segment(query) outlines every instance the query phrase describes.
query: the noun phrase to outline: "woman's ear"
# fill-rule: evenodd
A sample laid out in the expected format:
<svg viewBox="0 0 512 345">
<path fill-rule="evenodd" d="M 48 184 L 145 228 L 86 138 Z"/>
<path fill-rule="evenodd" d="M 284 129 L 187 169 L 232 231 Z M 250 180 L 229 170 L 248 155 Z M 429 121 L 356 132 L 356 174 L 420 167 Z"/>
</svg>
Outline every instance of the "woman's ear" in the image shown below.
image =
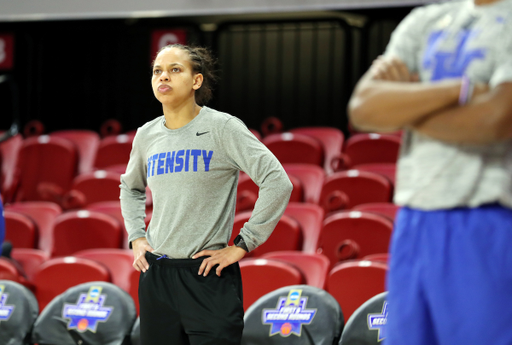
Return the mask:
<svg viewBox="0 0 512 345">
<path fill-rule="evenodd" d="M 200 73 L 199 73 L 194 76 L 194 81 L 193 88 L 194 90 L 198 90 L 202 85 L 204 78 L 202 74 Z"/>
</svg>

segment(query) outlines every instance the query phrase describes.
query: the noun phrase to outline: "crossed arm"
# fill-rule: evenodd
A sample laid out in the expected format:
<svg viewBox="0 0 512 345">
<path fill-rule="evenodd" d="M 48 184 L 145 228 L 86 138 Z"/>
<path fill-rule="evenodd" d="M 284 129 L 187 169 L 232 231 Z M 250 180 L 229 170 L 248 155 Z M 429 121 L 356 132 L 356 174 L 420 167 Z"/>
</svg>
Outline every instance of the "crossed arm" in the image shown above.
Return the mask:
<svg viewBox="0 0 512 345">
<path fill-rule="evenodd" d="M 418 83 L 418 77 L 410 73 L 404 63 L 396 58 L 378 58 L 359 82 L 355 89 L 348 106 L 349 118 L 355 127 L 362 130 L 382 132 L 408 128 L 442 141 L 463 144 L 487 144 L 506 140 L 512 138 L 512 83 L 503 83 L 489 91 L 488 85 L 476 84 L 470 103 L 463 106 L 457 105 L 461 84 L 461 80 L 449 80 L 436 83 Z"/>
</svg>

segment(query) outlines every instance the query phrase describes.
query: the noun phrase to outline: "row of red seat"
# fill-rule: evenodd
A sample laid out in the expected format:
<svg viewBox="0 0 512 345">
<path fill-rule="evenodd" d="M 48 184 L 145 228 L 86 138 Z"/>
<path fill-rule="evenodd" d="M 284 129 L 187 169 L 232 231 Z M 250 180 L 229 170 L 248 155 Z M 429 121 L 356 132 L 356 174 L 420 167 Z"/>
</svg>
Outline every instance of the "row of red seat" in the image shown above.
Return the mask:
<svg viewBox="0 0 512 345">
<path fill-rule="evenodd" d="M 351 210 L 335 212 L 326 217 L 323 209 L 316 204 L 291 202 L 288 206 L 269 239 L 263 244 L 247 255 L 251 257 L 258 257 L 270 252 L 285 250 L 292 250 L 313 253 L 321 252 L 328 257 L 332 266 L 339 261 L 361 258 L 371 254 L 387 252 L 389 242 L 393 227 L 393 219 L 398 207 L 390 203 L 364 204 Z M 37 248 L 43 250 L 52 257 L 59 257 L 71 255 L 81 250 L 96 248 L 128 248 L 127 233 L 124 227 L 119 201 L 92 204 L 88 209 L 64 212 L 55 204 L 48 202 L 23 202 L 6 205 L 4 213 L 6 224 L 6 233 L 5 240 L 11 242 L 14 248 Z M 236 213 L 230 244 L 251 216 L 251 211 Z M 149 223 L 151 216 L 149 212 L 145 222 Z"/>
<path fill-rule="evenodd" d="M 77 176 L 102 169 L 122 173 L 128 161 L 135 132 L 101 138 L 98 133 L 88 130 L 63 130 L 44 135 L 24 138 L 18 135 L 0 144 L 0 185 L 4 202 L 28 200 L 41 200 L 55 195 L 62 196 L 70 190 Z M 355 168 L 360 170 L 377 172 L 394 181 L 394 169 L 401 140 L 399 135 L 373 134 L 356 134 L 345 140 L 343 133 L 339 129 L 331 127 L 305 127 L 293 129 L 289 132 L 269 135 L 261 139 L 283 164 L 294 163 L 311 164 L 321 168 L 327 176 L 335 172 Z"/>
<path fill-rule="evenodd" d="M 304 284 L 324 289 L 334 296 L 340 305 L 347 319 L 364 301 L 377 294 L 384 291 L 385 277 L 387 265 L 382 259 L 372 260 L 356 260 L 340 263 L 331 268 L 329 259 L 322 254 L 305 253 L 296 251 L 282 251 L 269 253 L 259 258 L 244 258 L 240 263 L 243 281 L 244 309 L 246 310 L 260 297 L 280 287 L 292 285 Z M 139 273 L 132 267 L 133 255 L 130 249 L 93 249 L 77 252 L 72 256 L 50 259 L 46 252 L 36 249 L 20 249 L 12 250 L 13 261 L 6 258 L 0 258 L 0 278 L 16 281 L 26 286 L 34 292 L 41 310 L 54 298 L 72 286 L 90 281 L 102 281 L 111 282 L 130 294 L 134 300 L 138 311 L 138 285 Z"/>
<path fill-rule="evenodd" d="M 282 220 L 269 240 L 244 263 L 252 260 L 261 266 L 263 256 L 275 254 L 278 249 L 294 249 L 296 253 L 315 255 L 322 251 L 329 263 L 329 273 L 334 269 L 336 262 L 369 254 L 386 252 L 392 227 L 392 220 L 359 211 L 372 202 L 385 202 L 379 212 L 392 218 L 397 208 L 390 203 L 394 173 L 394 164 L 398 150 L 396 145 L 393 159 L 386 163 L 379 161 L 384 155 L 377 155 L 376 164 L 381 164 L 381 175 L 364 172 L 365 167 L 348 155 L 348 141 L 341 145 L 336 158 L 333 149 L 331 159 L 324 159 L 322 164 L 294 160 L 313 157 L 318 150 L 310 153 L 299 143 L 321 141 L 329 136 L 325 135 L 312 141 L 312 133 L 306 140 L 302 133 L 283 133 L 263 138 L 269 148 L 273 146 L 272 139 L 277 143 L 273 152 L 283 163 L 294 185 L 294 195 L 291 203 Z M 33 242 L 48 251 L 47 255 L 56 256 L 74 254 L 85 247 L 96 248 L 98 243 L 79 236 L 94 237 L 89 230 L 99 226 L 88 224 L 86 232 L 75 224 L 70 227 L 74 232 L 63 230 L 66 236 L 56 240 L 56 224 L 77 221 L 84 222 L 106 217 L 90 217 L 98 211 L 112 215 L 118 220 L 113 233 L 120 234 L 110 239 L 114 248 L 126 247 L 122 222 L 118 203 L 100 203 L 92 196 L 87 196 L 88 192 L 110 190 L 106 187 L 77 187 L 85 181 L 98 180 L 109 181 L 108 175 L 114 174 L 115 186 L 111 188 L 113 196 L 118 199 L 119 174 L 127 163 L 106 167 L 109 171 L 95 171 L 91 173 L 93 179 L 85 179 L 85 174 L 75 175 L 69 184 L 75 187 L 61 187 L 57 184 L 63 179 L 61 174 L 54 181 L 32 182 L 42 176 L 33 173 L 47 161 L 41 158 L 55 157 L 48 154 L 41 155 L 42 146 L 38 146 L 33 157 L 39 157 L 19 171 L 26 172 L 30 183 L 24 183 L 21 175 L 15 200 L 25 200 L 27 194 L 36 190 L 37 197 L 60 196 L 60 205 L 69 208 L 80 206 L 88 209 L 64 213 L 56 208 L 36 221 L 37 229 L 34 233 Z M 238 212 L 233 234 L 235 235 L 251 213 L 240 212 L 251 209 L 254 199 L 252 181 L 242 174 L 239 185 L 237 205 Z M 29 203 L 18 202 L 6 206 L 6 213 L 15 212 L 16 207 L 22 208 Z M 66 162 L 62 158 L 52 162 L 62 171 L 66 171 Z M 38 137 L 37 143 L 46 145 L 54 140 L 50 137 Z M 336 169 L 354 166 L 360 169 L 333 173 Z M 262 281 L 273 280 L 260 278 L 247 286 L 259 286 Z M 376 190 L 384 190 L 382 199 L 374 198 Z M 302 283 L 306 280 L 305 273 L 291 275 L 299 278 Z M 151 198 L 148 190 L 148 201 L 149 221 L 151 214 Z M 332 283 L 331 288 L 344 288 L 342 283 Z M 356 181 L 382 181 L 372 185 L 367 182 L 360 184 Z M 31 213 L 32 220 L 39 217 L 26 210 L 19 213 Z M 349 287 L 350 293 L 363 288 Z M 386 136 L 373 135 L 374 141 Z M 55 248 L 70 252 L 59 254 Z M 366 280 L 369 276 L 365 273 L 359 277 Z M 320 144 L 326 155 L 326 144 Z M 23 186 L 33 186 L 24 192 Z M 73 243 L 79 243 L 79 248 L 73 248 Z M 20 147 L 25 147 L 29 137 Z M 379 183 L 387 187 L 379 189 Z M 340 213 L 340 209 L 352 209 Z M 371 266 L 364 262 L 361 267 Z M 389 142 L 400 142 L 394 138 Z M 298 153 L 293 153 L 292 149 L 298 149 Z M 76 156 L 76 161 L 80 161 L 80 156 Z M 118 163 L 110 159 L 108 163 Z M 295 157 L 291 162 L 285 161 Z M 112 220 L 105 222 L 113 224 Z M 247 291 L 246 296 L 252 295 Z M 100 230 L 104 234 L 109 232 Z"/>
<path fill-rule="evenodd" d="M 0 280 L 0 285 L 4 294 L 4 312 L 7 316 L 0 325 L 0 334 L 11 343 L 20 344 L 26 340 L 36 344 L 59 344 L 84 343 L 96 345 L 129 343 L 133 345 L 141 345 L 140 319 L 137 315 L 134 300 L 113 283 L 96 281 L 83 283 L 70 287 L 51 301 L 41 314 L 37 300 L 33 293 L 18 283 L 6 280 Z M 310 344 L 379 344 L 385 336 L 385 326 L 387 318 L 387 292 L 379 293 L 365 301 L 348 317 L 334 297 L 324 290 L 311 286 L 300 284 L 281 287 L 262 296 L 245 311 L 242 343 L 249 341 L 256 344 L 268 344 L 271 339 L 273 344 L 290 344 L 299 341 L 302 334 L 306 334 Z M 278 314 L 284 316 L 295 314 L 310 316 L 308 320 L 286 323 L 266 316 Z M 283 299 L 292 295 L 300 303 L 288 302 L 283 306 Z M 290 308 L 288 303 L 295 307 Z"/>
<path fill-rule="evenodd" d="M 350 209 L 360 204 L 380 202 L 391 202 L 394 188 L 394 164 L 387 164 L 388 174 L 354 169 L 348 170 L 326 175 L 322 168 L 311 164 L 285 163 L 283 165 L 293 185 L 293 190 L 290 198 L 290 202 L 306 202 L 320 205 L 327 213 L 343 209 Z M 99 202 L 119 200 L 120 172 L 101 170 L 81 174 L 73 178 L 70 187 L 63 188 L 46 181 L 40 181 L 31 185 L 37 184 L 37 193 L 23 192 L 23 187 L 18 195 L 22 200 L 17 201 L 43 200 L 56 202 L 65 210 L 85 208 Z M 246 173 L 241 173 L 238 183 L 237 191 L 236 210 L 238 212 L 252 209 L 258 196 L 259 188 Z M 149 212 L 152 207 L 152 194 L 148 187 L 146 193 L 146 205 Z M 32 198 L 24 200 L 21 195 L 32 194 Z M 37 179 L 37 174 L 26 174 L 32 179 Z"/>
<path fill-rule="evenodd" d="M 387 170 L 366 171 L 362 169 L 351 169 L 326 175 L 324 170 L 316 165 L 296 163 L 284 163 L 283 166 L 289 177 L 293 187 L 290 202 L 304 202 L 316 204 L 323 208 L 326 214 L 344 209 L 351 209 L 361 204 L 391 202 L 393 198 L 395 165 L 390 163 L 371 165 L 375 167 L 383 167 Z M 241 173 L 237 189 L 237 200 L 236 205 L 237 211 L 250 210 L 252 209 L 258 196 L 259 188 L 248 175 Z"/>
</svg>

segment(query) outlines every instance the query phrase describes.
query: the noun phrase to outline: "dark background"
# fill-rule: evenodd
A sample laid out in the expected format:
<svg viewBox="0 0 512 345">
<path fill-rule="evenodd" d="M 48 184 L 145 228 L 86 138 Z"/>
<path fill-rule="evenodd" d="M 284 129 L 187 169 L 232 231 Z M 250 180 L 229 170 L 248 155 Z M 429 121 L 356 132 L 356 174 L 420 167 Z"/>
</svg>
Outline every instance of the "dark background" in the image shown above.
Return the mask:
<svg viewBox="0 0 512 345">
<path fill-rule="evenodd" d="M 9 76 L 13 82 L 0 84 L 0 130 L 9 128 L 16 113 L 22 127 L 29 121 L 35 119 L 44 123 L 47 133 L 62 129 L 88 129 L 99 131 L 101 124 L 110 119 L 117 119 L 123 124 L 123 131 L 133 130 L 162 113 L 160 104 L 153 96 L 150 84 L 150 56 L 151 34 L 153 30 L 181 28 L 187 30 L 189 44 L 196 44 L 210 47 L 219 60 L 221 79 L 209 106 L 241 118 L 249 127 L 258 129 L 265 118 L 273 116 L 282 120 L 285 129 L 302 126 L 334 126 L 347 133 L 346 105 L 355 84 L 376 56 L 382 53 L 394 28 L 412 7 L 395 7 L 336 12 L 308 12 L 259 15 L 132 19 L 116 19 L 57 21 L 0 22 L 0 33 L 13 33 L 15 38 L 14 69 L 0 73 Z M 13 103 L 13 90 L 19 94 L 17 105 Z"/>
</svg>

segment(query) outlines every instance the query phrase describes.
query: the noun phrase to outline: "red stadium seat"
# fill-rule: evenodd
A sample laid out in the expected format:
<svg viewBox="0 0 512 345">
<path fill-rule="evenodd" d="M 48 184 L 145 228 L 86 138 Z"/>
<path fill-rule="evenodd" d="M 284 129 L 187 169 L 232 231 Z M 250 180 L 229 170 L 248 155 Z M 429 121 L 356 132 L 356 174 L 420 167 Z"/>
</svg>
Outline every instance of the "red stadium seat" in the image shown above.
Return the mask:
<svg viewBox="0 0 512 345">
<path fill-rule="evenodd" d="M 39 237 L 38 243 L 36 247 L 43 250 L 49 254 L 51 249 L 53 225 L 55 218 L 62 213 L 61 207 L 55 203 L 42 201 L 28 201 L 24 202 L 18 202 L 5 206 L 5 209 L 11 211 L 26 215 L 32 219 L 37 226 Z"/>
<path fill-rule="evenodd" d="M 78 129 L 74 130 L 61 130 L 50 133 L 50 136 L 64 138 L 74 143 L 78 151 L 78 174 L 80 174 L 92 171 L 95 157 L 100 141 L 100 137 L 98 133 L 90 130 L 81 130 Z"/>
<path fill-rule="evenodd" d="M 300 163 L 317 165 L 323 167 L 324 161 L 324 154 L 322 144 L 317 140 L 309 136 L 287 132 L 286 133 L 272 134 L 263 138 L 262 141 L 268 148 L 278 159 L 282 164 L 291 163 Z"/>
<path fill-rule="evenodd" d="M 27 281 L 25 277 L 21 267 L 17 266 L 15 262 L 8 258 L 4 257 L 0 257 L 0 280 L 9 280 L 14 281 L 20 283 L 24 283 Z"/>
<path fill-rule="evenodd" d="M 4 257 L 0 257 L 0 280 L 9 280 L 20 284 L 24 286 L 28 289 L 33 292 L 34 290 L 34 284 L 28 280 L 22 266 L 17 262 L 11 259 Z"/>
<path fill-rule="evenodd" d="M 271 259 L 286 262 L 295 266 L 303 273 L 307 285 L 315 286 L 321 289 L 325 288 L 326 279 L 330 268 L 330 261 L 325 255 L 316 253 L 315 254 L 296 251 L 278 251 L 266 253 L 260 257 L 263 259 Z"/>
<path fill-rule="evenodd" d="M 354 167 L 360 164 L 377 163 L 395 163 L 397 162 L 401 141 L 401 137 L 394 135 L 373 133 L 365 134 L 360 134 L 352 135 L 345 143 L 344 153 L 348 158 L 347 162 L 349 167 Z"/>
<path fill-rule="evenodd" d="M 387 202 L 382 203 L 373 203 L 361 204 L 356 206 L 351 210 L 357 211 L 374 213 L 388 218 L 394 222 L 398 211 L 400 207 L 393 203 Z"/>
<path fill-rule="evenodd" d="M 17 170 L 20 176 L 18 189 L 15 198 L 16 201 L 54 201 L 59 202 L 62 196 L 70 187 L 77 170 L 77 150 L 73 143 L 65 139 L 46 135 L 36 136 L 25 139 L 21 148 L 19 156 Z"/>
<path fill-rule="evenodd" d="M 347 170 L 349 171 L 338 172 L 327 176 L 323 184 L 319 203 L 327 213 L 344 209 L 349 209 L 361 204 L 377 202 L 391 202 L 392 196 L 392 186 L 390 181 L 386 178 L 378 174 L 374 173 L 355 170 Z"/>
<path fill-rule="evenodd" d="M 102 138 L 110 136 L 113 136 L 121 134 L 123 128 L 122 124 L 119 120 L 115 119 L 107 119 L 101 124 L 100 131 L 99 131 Z M 136 131 L 137 130 L 132 130 L 128 132 L 125 134 L 130 134 L 135 135 Z"/>
<path fill-rule="evenodd" d="M 362 260 L 373 261 L 380 262 L 386 264 L 388 264 L 390 258 L 389 253 L 379 253 L 375 254 L 371 254 L 363 257 Z"/>
<path fill-rule="evenodd" d="M 38 230 L 35 223 L 27 216 L 23 214 L 7 210 L 4 210 L 5 226 L 5 240 L 11 243 L 14 248 L 35 248 L 36 246 L 38 235 Z"/>
<path fill-rule="evenodd" d="M 122 238 L 122 248 L 129 249 L 128 234 L 125 227 L 124 220 L 121 209 L 120 202 L 118 201 L 106 201 L 92 204 L 85 207 L 86 210 L 94 211 L 102 213 L 107 214 L 117 219 L 121 226 L 123 235 Z M 147 228 L 151 220 L 152 214 L 152 210 L 146 210 L 145 224 Z"/>
<path fill-rule="evenodd" d="M 95 158 L 94 167 L 98 169 L 104 169 L 110 166 L 127 164 L 129 160 L 134 134 L 120 134 L 122 135 L 110 136 L 101 139 Z"/>
<path fill-rule="evenodd" d="M 327 174 L 329 174 L 343 167 L 344 161 L 342 150 L 344 143 L 344 134 L 340 129 L 333 127 L 303 127 L 299 128 L 291 129 L 290 132 L 296 134 L 308 135 L 318 140 L 322 144 L 325 157 L 324 169 Z"/>
<path fill-rule="evenodd" d="M 240 174 L 237 186 L 236 213 L 253 209 L 256 201 L 258 197 L 259 188 L 250 177 L 250 176 L 244 173 L 240 173 Z"/>
<path fill-rule="evenodd" d="M 102 213 L 107 214 L 117 219 L 124 229 L 124 219 L 122 216 L 120 201 L 106 201 L 102 202 L 99 202 L 88 205 L 83 209 Z"/>
<path fill-rule="evenodd" d="M 369 163 L 367 164 L 359 164 L 353 168 L 360 171 L 365 171 L 379 174 L 387 178 L 391 182 L 394 187 L 396 179 L 396 163 Z"/>
<path fill-rule="evenodd" d="M 388 252 L 389 243 L 393 229 L 393 223 L 386 218 L 375 214 L 356 211 L 343 211 L 327 217 L 324 221 L 318 245 L 318 251 L 327 256 L 331 262 L 332 267 L 339 261 L 351 259 L 359 259 L 369 254 L 382 253 Z"/>
<path fill-rule="evenodd" d="M 13 248 L 11 252 L 11 256 L 14 260 L 20 264 L 28 280 L 31 281 L 33 278 L 35 273 L 43 263 L 50 259 L 50 257 L 48 253 L 40 249 L 28 248 Z"/>
<path fill-rule="evenodd" d="M 251 128 L 249 128 L 249 129 L 254 136 L 259 140 L 261 141 L 262 140 L 262 136 L 258 130 Z"/>
<path fill-rule="evenodd" d="M 355 129 L 350 122 L 347 125 L 350 135 L 353 136 L 357 134 L 368 134 L 368 132 L 363 132 Z M 377 134 L 392 135 L 399 137 L 402 137 L 403 133 L 403 131 L 401 130 L 395 130 L 397 131 L 389 132 L 377 132 Z"/>
<path fill-rule="evenodd" d="M 11 202 L 13 197 L 18 180 L 16 170 L 19 152 L 23 143 L 22 135 L 18 134 L 5 141 L 0 143 L 0 162 L 1 160 L 0 169 L 0 190 L 4 203 Z"/>
<path fill-rule="evenodd" d="M 124 223 L 124 218 L 123 218 L 119 201 L 105 201 L 103 202 L 99 202 L 88 205 L 83 208 L 87 210 L 98 212 L 106 214 L 116 219 L 119 223 L 121 227 L 122 237 L 122 242 L 121 247 L 125 249 L 129 249 L 128 236 Z M 148 215 L 146 218 L 146 227 L 149 222 Z"/>
<path fill-rule="evenodd" d="M 64 213 L 55 219 L 53 230 L 53 240 L 51 254 L 52 257 L 56 257 L 73 255 L 76 251 L 95 248 L 121 248 L 121 226 L 117 220 L 110 216 L 102 213 L 84 210 L 72 211 Z"/>
<path fill-rule="evenodd" d="M 320 233 L 323 225 L 324 215 L 324 210 L 319 206 L 314 204 L 292 202 L 287 205 L 284 214 L 298 221 L 302 230 L 303 238 L 303 244 L 302 251 L 309 254 L 316 253 L 317 245 Z"/>
<path fill-rule="evenodd" d="M 122 164 L 111 165 L 103 168 L 104 170 L 109 171 L 115 172 L 119 174 L 123 174 L 126 172 L 127 164 L 124 163 Z"/>
<path fill-rule="evenodd" d="M 129 293 L 130 291 L 130 276 L 135 269 L 133 266 L 134 257 L 132 251 L 128 249 L 108 248 L 99 248 L 95 249 L 90 249 L 77 252 L 73 255 L 75 257 L 93 260 L 99 262 L 108 268 L 111 274 L 111 282 Z"/>
<path fill-rule="evenodd" d="M 352 261 L 339 264 L 330 271 L 327 280 L 327 291 L 337 300 L 341 307 L 345 319 L 348 320 L 355 310 L 372 297 L 385 291 L 385 279 L 387 271 L 387 265 L 382 263 L 367 261 Z"/>
<path fill-rule="evenodd" d="M 315 165 L 309 164 L 297 164 L 289 163 L 287 164 L 283 164 L 283 167 L 289 176 L 294 176 L 298 178 L 302 186 L 304 195 L 303 200 L 304 202 L 313 203 L 318 203 L 323 183 L 325 176 L 325 171 L 320 167 Z M 290 201 L 298 201 L 294 200 L 290 199 Z"/>
<path fill-rule="evenodd" d="M 268 239 L 260 246 L 250 252 L 245 256 L 257 257 L 269 252 L 287 250 L 301 250 L 303 243 L 303 237 L 300 225 L 296 220 L 288 216 L 283 215 L 277 224 L 274 230 Z M 237 214 L 235 217 L 232 235 L 229 244 L 233 246 L 233 241 L 239 233 L 244 224 L 248 221 L 252 213 L 251 210 Z"/>
<path fill-rule="evenodd" d="M 279 118 L 272 116 L 265 118 L 262 122 L 260 126 L 260 129 L 263 137 L 266 137 L 270 135 L 275 134 L 281 133 L 283 128 L 283 124 L 281 120 Z"/>
<path fill-rule="evenodd" d="M 237 189 L 236 212 L 251 210 L 253 209 L 259 193 L 259 188 L 249 176 L 245 173 L 241 173 L 238 182 Z M 295 201 L 299 202 L 303 201 L 303 188 L 300 179 L 292 175 L 288 175 L 289 178 L 293 186 L 292 192 L 290 197 L 290 201 Z"/>
<path fill-rule="evenodd" d="M 130 275 L 130 281 L 129 279 L 130 285 L 129 293 L 132 298 L 133 298 L 136 308 L 137 314 L 139 314 L 140 310 L 138 291 L 139 284 L 140 272 L 134 269 Z"/>
<path fill-rule="evenodd" d="M 66 201 L 68 208 L 82 208 L 93 203 L 107 201 L 119 201 L 120 191 L 120 178 L 121 174 L 115 172 L 102 170 L 97 170 L 95 171 L 78 175 L 74 180 L 70 192 Z"/>
<path fill-rule="evenodd" d="M 34 119 L 27 122 L 23 127 L 23 132 L 22 132 L 25 138 L 34 137 L 42 135 L 45 133 L 45 125 L 41 121 L 37 120 Z"/>
<path fill-rule="evenodd" d="M 257 300 L 264 295 L 281 287 L 292 285 L 305 284 L 305 279 L 301 271 L 297 268 L 289 264 L 277 260 L 257 259 L 250 258 L 239 261 L 243 283 L 243 300 L 244 310 L 246 310 Z"/>
<path fill-rule="evenodd" d="M 89 179 L 91 175 L 96 179 L 101 178 L 104 176 L 111 181 L 108 184 L 109 193 L 108 194 L 108 199 L 105 201 L 119 200 L 119 193 L 120 175 L 124 173 L 125 165 L 114 165 L 105 168 L 104 170 L 97 170 L 101 173 L 95 174 L 89 174 L 83 176 L 89 176 L 85 179 Z M 151 191 L 148 185 L 146 188 L 146 210 L 151 212 L 153 205 L 153 200 Z M 116 189 L 114 189 L 112 176 L 119 176 Z M 78 201 L 81 197 L 82 192 L 75 194 Z M 82 176 L 77 176 L 76 180 L 80 181 L 80 183 L 85 182 L 81 180 Z M 87 207 L 91 204 L 87 203 L 84 207 Z M 106 197 L 101 195 L 102 193 L 97 194 L 101 197 Z M 69 195 L 73 200 L 74 196 Z M 93 203 L 100 202 L 104 202 L 102 201 L 96 201 Z M 120 167 L 123 167 L 123 169 L 116 169 Z M 117 193 L 117 197 L 113 196 Z M 117 192 L 115 191 L 117 188 Z"/>
<path fill-rule="evenodd" d="M 96 261 L 72 257 L 50 259 L 41 265 L 34 275 L 33 282 L 35 286 L 35 294 L 41 310 L 55 297 L 65 291 L 69 288 L 82 283 L 94 281 L 100 281 L 111 282 L 111 278 L 109 270 L 104 266 Z"/>
</svg>

